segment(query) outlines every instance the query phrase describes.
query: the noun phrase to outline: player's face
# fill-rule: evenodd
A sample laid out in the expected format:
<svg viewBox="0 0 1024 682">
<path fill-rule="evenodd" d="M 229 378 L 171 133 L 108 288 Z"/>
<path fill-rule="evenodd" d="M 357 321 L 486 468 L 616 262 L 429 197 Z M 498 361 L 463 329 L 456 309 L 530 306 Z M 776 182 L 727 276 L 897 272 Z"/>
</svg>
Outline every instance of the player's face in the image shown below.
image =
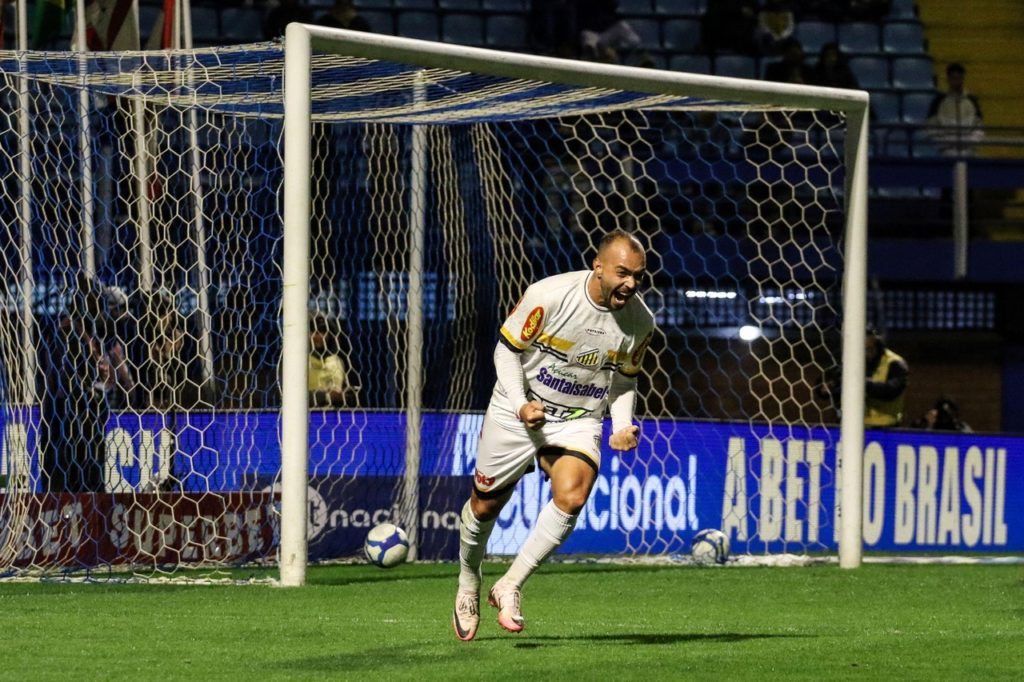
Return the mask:
<svg viewBox="0 0 1024 682">
<path fill-rule="evenodd" d="M 614 310 L 621 309 L 636 294 L 645 275 L 645 254 L 634 249 L 631 243 L 625 240 L 620 240 L 609 245 L 594 261 L 595 277 L 599 285 L 601 303 Z"/>
</svg>

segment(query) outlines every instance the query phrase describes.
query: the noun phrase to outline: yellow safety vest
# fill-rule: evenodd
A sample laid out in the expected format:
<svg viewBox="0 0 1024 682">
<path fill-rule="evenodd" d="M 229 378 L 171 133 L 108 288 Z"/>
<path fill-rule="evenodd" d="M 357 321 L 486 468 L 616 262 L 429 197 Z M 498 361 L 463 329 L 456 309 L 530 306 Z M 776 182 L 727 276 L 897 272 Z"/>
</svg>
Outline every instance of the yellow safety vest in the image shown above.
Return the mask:
<svg viewBox="0 0 1024 682">
<path fill-rule="evenodd" d="M 904 392 L 894 399 L 888 400 L 883 400 L 866 397 L 865 410 L 865 425 L 883 427 L 901 425 L 904 409 Z M 875 370 L 871 376 L 871 380 L 877 382 L 883 382 L 887 379 L 890 365 L 895 362 L 903 361 L 902 357 L 886 348 Z"/>
</svg>

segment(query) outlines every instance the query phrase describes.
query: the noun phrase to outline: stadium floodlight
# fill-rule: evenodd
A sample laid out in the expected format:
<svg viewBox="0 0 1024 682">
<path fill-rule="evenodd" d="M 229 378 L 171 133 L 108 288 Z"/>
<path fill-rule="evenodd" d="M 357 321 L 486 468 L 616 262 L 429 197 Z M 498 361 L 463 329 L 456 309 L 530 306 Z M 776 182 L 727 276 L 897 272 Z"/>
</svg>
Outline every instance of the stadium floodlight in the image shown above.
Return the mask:
<svg viewBox="0 0 1024 682">
<path fill-rule="evenodd" d="M 0 337 L 4 491 L 0 496 L 0 567 L 14 573 L 153 571 L 279 560 L 282 584 L 303 584 L 307 560 L 356 556 L 370 527 L 391 521 L 407 530 L 411 558 L 449 557 L 455 525 L 445 510 L 462 503 L 481 416 L 494 379 L 491 357 L 497 327 L 529 282 L 554 272 L 588 267 L 588 247 L 611 226 L 631 229 L 649 244 L 651 283 L 644 295 L 661 326 L 646 361 L 637 410 L 645 434 L 636 455 L 610 456 L 576 534 L 584 552 L 589 532 L 619 532 L 622 550 L 632 555 L 683 552 L 698 527 L 721 527 L 736 554 L 838 552 L 843 567 L 859 565 L 865 307 L 867 93 L 544 58 L 293 24 L 283 42 L 164 52 L 0 54 L 0 197 L 6 225 L 0 268 L 7 288 Z M 310 401 L 310 319 L 327 329 L 326 353 L 336 357 L 347 384 L 326 406 Z M 820 427 L 836 413 L 813 393 L 821 373 L 842 364 L 841 438 Z M 729 492 L 711 519 L 698 526 L 692 500 L 711 479 Z M 518 545 L 518 522 L 500 523 L 490 550 L 504 554 Z M 510 512 L 527 518 L 544 484 L 531 480 Z M 743 342 L 732 331 L 750 322 L 766 333 Z M 843 441 L 842 486 L 836 461 L 821 457 Z"/>
</svg>

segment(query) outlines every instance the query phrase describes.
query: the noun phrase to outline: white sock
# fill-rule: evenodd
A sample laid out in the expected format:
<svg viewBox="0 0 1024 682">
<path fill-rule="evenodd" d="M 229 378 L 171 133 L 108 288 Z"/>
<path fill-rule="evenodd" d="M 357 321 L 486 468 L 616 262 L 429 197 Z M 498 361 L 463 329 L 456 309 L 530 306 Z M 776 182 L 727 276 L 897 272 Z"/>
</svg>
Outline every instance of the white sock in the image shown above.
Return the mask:
<svg viewBox="0 0 1024 682">
<path fill-rule="evenodd" d="M 526 579 L 570 536 L 575 526 L 578 516 L 568 514 L 559 509 L 551 499 L 538 515 L 535 525 L 503 579 L 511 582 L 516 586 L 521 588 Z"/>
<path fill-rule="evenodd" d="M 478 592 L 480 588 L 482 575 L 482 564 L 486 549 L 488 539 L 493 529 L 495 521 L 479 521 L 472 512 L 470 502 L 467 501 L 462 510 L 460 528 L 460 551 L 459 555 L 460 563 L 459 586 L 460 591 L 469 591 Z"/>
</svg>

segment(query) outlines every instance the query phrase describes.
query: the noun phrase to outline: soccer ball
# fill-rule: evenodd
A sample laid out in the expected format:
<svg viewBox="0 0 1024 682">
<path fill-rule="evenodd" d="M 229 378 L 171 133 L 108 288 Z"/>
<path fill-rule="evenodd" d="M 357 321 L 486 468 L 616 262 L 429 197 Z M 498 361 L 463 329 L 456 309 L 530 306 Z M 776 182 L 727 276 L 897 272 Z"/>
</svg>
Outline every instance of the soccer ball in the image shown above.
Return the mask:
<svg viewBox="0 0 1024 682">
<path fill-rule="evenodd" d="M 390 568 L 398 565 L 406 560 L 409 548 L 408 538 L 404 530 L 391 523 L 382 523 L 371 529 L 367 535 L 364 545 L 365 554 L 370 562 L 382 568 Z"/>
<path fill-rule="evenodd" d="M 730 546 L 728 535 L 717 529 L 705 529 L 698 532 L 691 541 L 691 554 L 694 561 L 700 564 L 724 564 L 729 556 Z"/>
</svg>

